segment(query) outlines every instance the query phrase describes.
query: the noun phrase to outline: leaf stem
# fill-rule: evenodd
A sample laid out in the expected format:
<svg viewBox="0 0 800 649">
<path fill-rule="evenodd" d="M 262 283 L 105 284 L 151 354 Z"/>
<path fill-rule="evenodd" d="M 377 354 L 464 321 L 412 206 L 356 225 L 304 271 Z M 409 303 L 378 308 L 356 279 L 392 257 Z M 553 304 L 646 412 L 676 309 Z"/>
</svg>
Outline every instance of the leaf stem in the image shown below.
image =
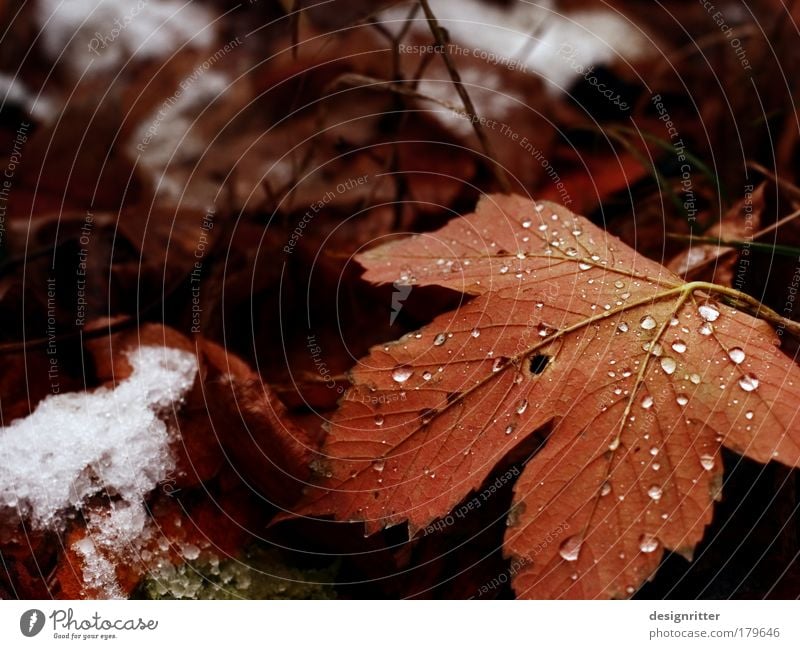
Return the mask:
<svg viewBox="0 0 800 649">
<path fill-rule="evenodd" d="M 698 290 L 727 297 L 732 300 L 731 306 L 738 308 L 748 307 L 754 310 L 755 317 L 767 320 L 789 331 L 795 335 L 800 337 L 800 324 L 779 314 L 748 294 L 733 288 L 719 285 L 708 282 L 694 281 L 684 285 L 683 288 L 688 294 Z"/>
</svg>

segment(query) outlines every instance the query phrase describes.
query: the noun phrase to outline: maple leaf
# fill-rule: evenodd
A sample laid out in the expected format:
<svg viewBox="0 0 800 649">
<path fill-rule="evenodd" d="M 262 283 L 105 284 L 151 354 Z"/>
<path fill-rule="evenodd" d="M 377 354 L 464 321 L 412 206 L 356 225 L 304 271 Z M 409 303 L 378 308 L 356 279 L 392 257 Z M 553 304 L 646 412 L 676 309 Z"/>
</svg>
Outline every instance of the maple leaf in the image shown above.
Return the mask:
<svg viewBox="0 0 800 649">
<path fill-rule="evenodd" d="M 762 462 L 776 460 L 793 467 L 800 465 L 800 427 L 796 420 L 800 398 L 800 370 L 778 347 L 786 328 L 797 334 L 797 326 L 734 289 L 701 282 L 686 283 L 657 263 L 643 257 L 584 218 L 552 203 L 536 203 L 518 196 L 488 196 L 479 201 L 475 214 L 453 220 L 440 230 L 389 243 L 359 256 L 369 282 L 444 286 L 475 297 L 400 340 L 376 348 L 352 370 L 352 384 L 330 424 L 321 484 L 308 492 L 300 513 L 364 522 L 369 533 L 407 520 L 411 534 L 449 513 L 470 492 L 478 489 L 503 456 L 548 422 L 552 428 L 545 444 L 528 462 L 516 484 L 504 551 L 515 561 L 514 589 L 520 597 L 547 598 L 627 597 L 656 570 L 665 549 L 690 557 L 712 517 L 713 503 L 722 490 L 721 446 Z"/>
</svg>

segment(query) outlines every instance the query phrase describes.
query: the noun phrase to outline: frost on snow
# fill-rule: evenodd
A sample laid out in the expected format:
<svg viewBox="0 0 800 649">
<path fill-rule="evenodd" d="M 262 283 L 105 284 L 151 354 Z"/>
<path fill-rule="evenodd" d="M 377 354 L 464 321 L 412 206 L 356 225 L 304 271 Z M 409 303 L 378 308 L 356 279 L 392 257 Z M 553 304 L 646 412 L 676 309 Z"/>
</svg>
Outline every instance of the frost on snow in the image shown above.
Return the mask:
<svg viewBox="0 0 800 649">
<path fill-rule="evenodd" d="M 62 526 L 64 512 L 82 505 L 91 496 L 100 493 L 113 497 L 113 509 L 106 513 L 91 513 L 87 521 L 88 536 L 76 542 L 73 547 L 84 559 L 84 579 L 87 587 L 110 598 L 124 596 L 117 585 L 114 567 L 104 554 L 112 550 L 118 557 L 149 534 L 143 499 L 175 466 L 169 447 L 170 432 L 162 419 L 189 392 L 197 372 L 197 362 L 193 353 L 161 347 L 142 347 L 128 355 L 134 372 L 114 389 L 100 388 L 90 393 L 68 393 L 48 397 L 27 417 L 13 422 L 0 430 L 0 508 L 15 508 L 36 527 Z"/>
</svg>

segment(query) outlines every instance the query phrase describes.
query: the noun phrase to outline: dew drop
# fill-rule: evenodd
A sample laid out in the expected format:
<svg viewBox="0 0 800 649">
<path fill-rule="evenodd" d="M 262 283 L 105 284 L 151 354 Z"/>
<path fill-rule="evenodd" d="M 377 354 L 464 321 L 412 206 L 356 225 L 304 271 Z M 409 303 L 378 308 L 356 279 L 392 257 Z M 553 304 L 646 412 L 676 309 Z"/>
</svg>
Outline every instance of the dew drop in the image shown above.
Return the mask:
<svg viewBox="0 0 800 649">
<path fill-rule="evenodd" d="M 439 346 L 443 345 L 446 341 L 448 336 L 444 333 L 440 333 L 435 336 L 433 343 L 435 346 Z"/>
<path fill-rule="evenodd" d="M 647 534 L 642 534 L 639 539 L 639 549 L 644 553 L 652 553 L 657 549 L 659 544 L 657 540 L 654 536 Z"/>
<path fill-rule="evenodd" d="M 683 406 L 687 405 L 689 401 L 689 398 L 684 394 L 679 394 L 676 398 L 676 403 L 677 401 L 678 405 Z"/>
<path fill-rule="evenodd" d="M 395 382 L 399 383 L 403 383 L 409 379 L 413 374 L 413 369 L 409 366 L 403 365 L 395 368 L 392 373 L 392 377 Z"/>
<path fill-rule="evenodd" d="M 694 373 L 690 375 L 689 379 L 692 383 L 696 385 L 700 384 L 701 380 L 701 379 L 700 375 Z"/>
<path fill-rule="evenodd" d="M 663 494 L 663 490 L 660 486 L 654 485 L 648 489 L 648 495 L 653 501 L 658 502 L 662 498 Z"/>
<path fill-rule="evenodd" d="M 669 357 L 662 357 L 660 362 L 662 369 L 666 374 L 670 375 L 674 373 L 677 366 L 676 362 L 673 358 Z"/>
<path fill-rule="evenodd" d="M 651 447 L 649 451 L 650 455 L 655 456 L 657 456 L 659 452 L 659 451 L 658 447 L 654 447 Z"/>
<path fill-rule="evenodd" d="M 600 496 L 606 496 L 610 494 L 612 490 L 611 484 L 609 482 L 605 481 L 601 486 L 600 492 Z"/>
<path fill-rule="evenodd" d="M 514 424 L 510 424 L 506 427 L 505 432 L 506 435 L 510 435 L 515 430 L 515 426 Z"/>
<path fill-rule="evenodd" d="M 583 540 L 578 534 L 570 537 L 560 544 L 559 553 L 562 558 L 567 561 L 575 561 L 578 559 Z"/>
<path fill-rule="evenodd" d="M 381 426 L 383 425 L 385 420 L 383 416 L 379 414 L 380 415 L 375 415 L 374 420 L 374 421 L 377 426 Z"/>
<path fill-rule="evenodd" d="M 747 392 L 751 392 L 757 389 L 759 385 L 759 379 L 755 375 L 751 373 L 747 373 L 739 379 L 739 385 L 741 389 Z"/>
<path fill-rule="evenodd" d="M 704 454 L 700 456 L 700 463 L 703 469 L 707 471 L 711 471 L 715 465 L 715 461 L 713 456 L 708 454 Z"/>
<path fill-rule="evenodd" d="M 661 344 L 657 342 L 653 343 L 649 342 L 645 342 L 642 346 L 643 351 L 649 351 L 653 355 L 659 357 L 663 354 L 663 349 Z"/>
<path fill-rule="evenodd" d="M 480 337 L 481 333 L 479 329 L 478 328 L 474 328 L 471 333 L 472 338 L 476 338 Z"/>
<path fill-rule="evenodd" d="M 683 353 L 686 351 L 687 347 L 686 343 L 681 340 L 677 340 L 670 345 L 674 351 L 678 353 Z"/>
<path fill-rule="evenodd" d="M 623 333 L 628 332 L 629 328 L 628 324 L 624 322 L 620 322 L 617 327 L 618 331 Z"/>
<path fill-rule="evenodd" d="M 525 218 L 521 223 L 522 227 L 526 229 L 530 228 L 532 224 L 532 220 Z"/>
<path fill-rule="evenodd" d="M 592 266 L 592 265 L 586 262 L 580 262 L 578 265 L 579 269 L 583 271 L 589 270 Z"/>
<path fill-rule="evenodd" d="M 516 403 L 516 412 L 519 414 L 523 414 L 527 409 L 528 405 L 528 401 L 524 399 L 521 400 Z"/>
<path fill-rule="evenodd" d="M 432 378 L 432 373 L 429 371 L 425 371 L 422 375 L 423 380 L 428 381 Z"/>
<path fill-rule="evenodd" d="M 737 365 L 742 363 L 745 359 L 745 353 L 742 349 L 738 347 L 734 347 L 728 351 L 728 355 L 731 361 Z"/>
<path fill-rule="evenodd" d="M 640 327 L 645 330 L 650 330 L 654 329 L 657 325 L 656 321 L 651 315 L 646 315 L 641 319 L 640 323 Z"/>
<path fill-rule="evenodd" d="M 492 372 L 497 372 L 501 370 L 507 363 L 507 359 L 503 357 L 499 357 L 495 359 L 492 368 Z"/>
<path fill-rule="evenodd" d="M 651 408 L 654 402 L 653 398 L 649 395 L 646 395 L 642 398 L 641 403 L 641 407 L 645 409 L 647 409 Z"/>
<path fill-rule="evenodd" d="M 500 274 L 504 274 L 508 273 L 509 269 L 509 266 L 505 265 L 501 265 L 503 266 L 500 266 L 499 271 Z"/>
<path fill-rule="evenodd" d="M 373 470 L 379 473 L 383 471 L 385 467 L 385 462 L 383 461 L 375 461 L 372 466 Z"/>
<path fill-rule="evenodd" d="M 749 420 L 752 420 L 754 416 L 754 413 L 751 411 L 747 411 L 745 414 L 745 418 Z"/>
<path fill-rule="evenodd" d="M 698 311 L 700 315 L 704 320 L 708 322 L 712 322 L 716 321 L 719 317 L 720 313 L 715 307 L 708 303 L 699 306 Z"/>
<path fill-rule="evenodd" d="M 625 284 L 621 280 L 617 280 L 614 284 L 615 288 L 620 289 L 624 288 Z"/>
<path fill-rule="evenodd" d="M 714 330 L 713 326 L 709 323 L 705 321 L 700 327 L 698 331 L 701 335 L 706 336 L 710 336 Z"/>
</svg>

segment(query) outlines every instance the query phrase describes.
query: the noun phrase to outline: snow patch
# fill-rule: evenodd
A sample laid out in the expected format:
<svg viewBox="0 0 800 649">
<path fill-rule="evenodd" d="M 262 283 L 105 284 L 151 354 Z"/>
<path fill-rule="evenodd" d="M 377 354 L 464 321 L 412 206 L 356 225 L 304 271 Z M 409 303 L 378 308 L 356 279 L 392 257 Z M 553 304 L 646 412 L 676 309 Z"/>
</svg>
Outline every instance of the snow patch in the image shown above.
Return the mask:
<svg viewBox="0 0 800 649">
<path fill-rule="evenodd" d="M 499 59 L 517 62 L 516 69 L 523 69 L 544 79 L 550 91 L 556 93 L 563 92 L 580 74 L 576 67 L 608 64 L 618 60 L 637 60 L 646 53 L 649 41 L 637 27 L 623 16 L 607 8 L 567 13 L 561 13 L 554 9 L 555 3 L 547 0 L 536 3 L 521 1 L 516 2 L 510 7 L 493 6 L 479 0 L 431 0 L 431 7 L 441 25 L 447 29 L 453 43 L 472 49 L 478 48 L 477 57 L 489 52 Z M 394 31 L 400 30 L 409 8 L 404 5 L 386 10 L 382 15 L 383 21 L 397 21 L 386 26 Z M 424 40 L 431 41 L 426 23 L 420 18 L 413 32 Z M 566 46 L 570 48 L 572 60 L 559 51 Z"/>
<path fill-rule="evenodd" d="M 45 398 L 29 416 L 15 421 L 0 430 L 0 507 L 15 508 L 36 527 L 61 526 L 63 512 L 81 506 L 92 495 L 103 493 L 114 496 L 126 506 L 140 505 L 144 496 L 166 478 L 175 463 L 169 449 L 170 433 L 161 417 L 182 400 L 193 384 L 197 371 L 197 360 L 191 352 L 161 347 L 142 347 L 128 355 L 134 372 L 113 389 L 100 388 L 90 393 L 66 393 Z"/>
<path fill-rule="evenodd" d="M 38 0 L 37 20 L 41 31 L 41 40 L 44 51 L 53 60 L 63 58 L 76 75 L 80 75 L 90 67 L 90 72 L 120 68 L 130 59 L 165 59 L 183 47 L 203 48 L 211 45 L 215 40 L 214 15 L 200 4 L 175 0 Z"/>
<path fill-rule="evenodd" d="M 126 146 L 128 154 L 140 164 L 149 174 L 158 194 L 173 199 L 179 199 L 184 188 L 181 184 L 172 182 L 167 170 L 170 164 L 178 165 L 187 161 L 197 161 L 207 152 L 208 143 L 198 126 L 199 116 L 230 87 L 230 79 L 225 73 L 209 70 L 201 74 L 193 73 L 182 80 L 174 94 L 159 105 L 137 126 Z M 191 200 L 191 196 L 182 198 Z M 202 71 L 202 66 L 196 69 Z"/>
<path fill-rule="evenodd" d="M 57 114 L 56 106 L 52 100 L 41 94 L 34 96 L 20 79 L 0 72 L 0 105 L 11 104 L 16 104 L 22 107 L 35 119 L 44 122 L 52 120 Z"/>
</svg>

